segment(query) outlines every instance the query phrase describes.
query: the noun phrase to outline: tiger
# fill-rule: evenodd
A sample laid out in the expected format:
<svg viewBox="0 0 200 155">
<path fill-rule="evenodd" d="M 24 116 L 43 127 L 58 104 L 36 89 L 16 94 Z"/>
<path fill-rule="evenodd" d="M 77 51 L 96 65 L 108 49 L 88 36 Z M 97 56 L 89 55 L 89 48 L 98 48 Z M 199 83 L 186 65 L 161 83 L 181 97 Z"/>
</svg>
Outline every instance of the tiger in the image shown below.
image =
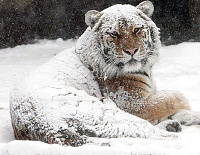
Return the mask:
<svg viewBox="0 0 200 155">
<path fill-rule="evenodd" d="M 157 91 L 152 76 L 152 71 L 154 64 L 158 61 L 159 53 L 159 49 L 161 45 L 159 34 L 159 30 L 154 22 L 150 18 L 154 9 L 153 4 L 149 1 L 145 1 L 136 6 L 116 4 L 100 12 L 95 10 L 90 10 L 85 15 L 85 22 L 88 27 L 77 41 L 74 47 L 63 51 L 32 73 L 20 84 L 13 89 L 10 94 L 10 112 L 12 125 L 16 139 L 25 140 L 37 140 L 52 144 L 59 144 L 65 146 L 80 146 L 87 143 L 92 143 L 99 138 L 117 138 L 121 137 L 140 138 L 154 138 L 177 137 L 170 132 L 176 132 L 181 131 L 181 123 L 186 125 L 199 124 L 200 120 L 199 114 L 192 111 L 187 99 L 180 92 Z"/>
<path fill-rule="evenodd" d="M 151 19 L 154 9 L 152 2 L 148 1 L 144 1 L 135 8 L 128 5 L 124 6 L 123 10 L 118 9 L 119 5 L 113 6 L 113 10 L 109 9 L 99 12 L 95 10 L 92 10 L 87 13 L 85 19 L 86 23 L 91 29 L 91 46 L 93 47 L 83 62 L 87 61 L 95 76 L 99 84 L 103 96 L 111 98 L 121 110 L 137 116 L 150 122 L 155 125 L 169 118 L 173 118 L 180 121 L 169 124 L 163 123 L 168 126 L 165 129 L 172 132 L 177 132 L 181 131 L 180 123 L 185 124 L 186 122 L 180 119 L 176 114 L 189 116 L 191 112 L 191 108 L 188 101 L 183 94 L 177 91 L 156 91 L 156 87 L 152 76 L 152 71 L 154 64 L 158 61 L 159 55 L 159 50 L 161 46 L 159 31 L 156 25 Z M 190 124 L 198 122 L 196 119 L 188 123 Z M 198 113 L 193 112 L 196 117 Z"/>
</svg>

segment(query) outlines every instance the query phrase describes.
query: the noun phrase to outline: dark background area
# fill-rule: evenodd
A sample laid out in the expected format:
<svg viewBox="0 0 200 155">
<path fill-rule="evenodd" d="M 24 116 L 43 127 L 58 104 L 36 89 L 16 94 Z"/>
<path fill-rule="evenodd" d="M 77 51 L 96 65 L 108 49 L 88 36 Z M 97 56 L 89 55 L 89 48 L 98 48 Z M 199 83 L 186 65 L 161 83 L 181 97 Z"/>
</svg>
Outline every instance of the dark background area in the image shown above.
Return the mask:
<svg viewBox="0 0 200 155">
<path fill-rule="evenodd" d="M 121 3 L 122 4 L 128 4 L 137 5 L 144 0 L 4 0 L 0 2 L 0 48 L 13 47 L 17 45 L 29 43 L 33 43 L 37 39 L 53 39 L 62 38 L 64 39 L 75 38 L 81 35 L 85 31 L 86 27 L 84 20 L 84 16 L 87 11 L 94 9 L 100 11 L 112 5 Z M 200 8 L 200 0 L 151 0 L 154 4 L 155 10 L 152 18 L 157 25 L 161 30 L 161 37 L 162 43 L 167 45 L 171 44 L 175 44 L 186 41 L 200 41 Z"/>
</svg>

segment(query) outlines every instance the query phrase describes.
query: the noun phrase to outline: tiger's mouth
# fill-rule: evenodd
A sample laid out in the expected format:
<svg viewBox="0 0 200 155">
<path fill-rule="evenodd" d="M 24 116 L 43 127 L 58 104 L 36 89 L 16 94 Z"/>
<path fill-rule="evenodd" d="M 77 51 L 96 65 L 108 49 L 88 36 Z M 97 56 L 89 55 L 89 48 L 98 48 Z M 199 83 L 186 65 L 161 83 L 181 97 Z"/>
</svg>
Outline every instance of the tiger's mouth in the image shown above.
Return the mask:
<svg viewBox="0 0 200 155">
<path fill-rule="evenodd" d="M 122 68 L 126 65 L 128 64 L 129 65 L 133 65 L 137 63 L 139 61 L 137 60 L 132 57 L 133 58 L 129 58 L 131 59 L 126 62 L 121 62 L 117 63 L 117 65 L 116 66 L 120 68 Z"/>
<path fill-rule="evenodd" d="M 130 59 L 126 64 L 134 64 L 139 61 L 134 58 L 132 56 Z"/>
</svg>

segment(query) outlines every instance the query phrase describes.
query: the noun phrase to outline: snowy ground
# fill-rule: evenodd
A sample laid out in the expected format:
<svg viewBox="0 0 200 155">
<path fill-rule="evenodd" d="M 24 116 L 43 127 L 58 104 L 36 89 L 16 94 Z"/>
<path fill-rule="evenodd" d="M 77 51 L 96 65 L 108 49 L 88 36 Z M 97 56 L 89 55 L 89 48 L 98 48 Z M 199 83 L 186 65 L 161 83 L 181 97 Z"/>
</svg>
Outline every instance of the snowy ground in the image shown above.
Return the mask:
<svg viewBox="0 0 200 155">
<path fill-rule="evenodd" d="M 198 151 L 198 144 L 200 137 L 200 126 L 184 127 L 182 133 L 180 133 L 179 141 L 189 145 L 185 150 L 181 148 L 181 152 L 176 152 L 178 147 L 174 141 L 165 143 L 159 142 L 154 145 L 148 140 L 135 139 L 135 143 L 132 139 L 127 139 L 127 145 L 121 146 L 120 139 L 113 141 L 115 147 L 110 148 L 106 146 L 103 147 L 99 146 L 92 146 L 88 145 L 78 148 L 72 148 L 70 147 L 66 148 L 61 146 L 45 144 L 40 142 L 26 142 L 12 141 L 14 140 L 12 128 L 10 122 L 8 97 L 10 90 L 14 84 L 21 80 L 33 70 L 45 62 L 64 49 L 65 49 L 74 45 L 74 41 L 70 40 L 66 41 L 59 39 L 55 41 L 50 41 L 44 40 L 32 45 L 24 45 L 0 50 L 0 127 L 0 149 L 5 151 L 0 151 L 0 155 L 9 155 L 38 154 L 46 155 L 47 154 L 68 154 L 66 153 L 75 154 L 96 154 L 95 151 L 101 154 L 128 154 L 136 152 L 141 155 L 146 149 L 149 154 L 172 154 L 187 154 L 192 152 L 192 154 L 200 154 L 200 150 Z M 160 62 L 154 67 L 155 79 L 159 90 L 165 89 L 178 90 L 185 94 L 185 95 L 189 100 L 193 110 L 200 111 L 200 58 L 200 43 L 184 43 L 180 44 L 161 48 Z M 145 144 L 145 148 L 141 148 L 136 144 L 141 142 Z M 129 141 L 132 141 L 131 145 L 135 144 L 134 147 L 129 147 Z"/>
</svg>

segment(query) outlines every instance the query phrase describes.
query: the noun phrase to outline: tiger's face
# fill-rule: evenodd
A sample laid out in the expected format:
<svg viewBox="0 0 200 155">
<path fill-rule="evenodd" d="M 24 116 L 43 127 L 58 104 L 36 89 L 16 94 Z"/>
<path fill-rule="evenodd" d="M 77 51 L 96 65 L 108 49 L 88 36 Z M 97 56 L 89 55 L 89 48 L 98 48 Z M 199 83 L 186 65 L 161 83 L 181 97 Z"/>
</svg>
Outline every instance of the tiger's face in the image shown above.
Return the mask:
<svg viewBox="0 0 200 155">
<path fill-rule="evenodd" d="M 157 27 L 151 27 L 154 23 L 143 13 L 134 7 L 134 9 L 130 10 L 130 7 L 122 9 L 108 12 L 106 10 L 102 13 L 97 14 L 100 16 L 98 22 L 94 26 L 92 30 L 92 45 L 94 50 L 93 52 L 100 58 L 96 58 L 98 65 L 101 65 L 101 72 L 108 74 L 111 76 L 142 71 L 144 71 L 155 63 L 159 53 L 156 52 L 159 42 L 158 32 Z"/>
</svg>

